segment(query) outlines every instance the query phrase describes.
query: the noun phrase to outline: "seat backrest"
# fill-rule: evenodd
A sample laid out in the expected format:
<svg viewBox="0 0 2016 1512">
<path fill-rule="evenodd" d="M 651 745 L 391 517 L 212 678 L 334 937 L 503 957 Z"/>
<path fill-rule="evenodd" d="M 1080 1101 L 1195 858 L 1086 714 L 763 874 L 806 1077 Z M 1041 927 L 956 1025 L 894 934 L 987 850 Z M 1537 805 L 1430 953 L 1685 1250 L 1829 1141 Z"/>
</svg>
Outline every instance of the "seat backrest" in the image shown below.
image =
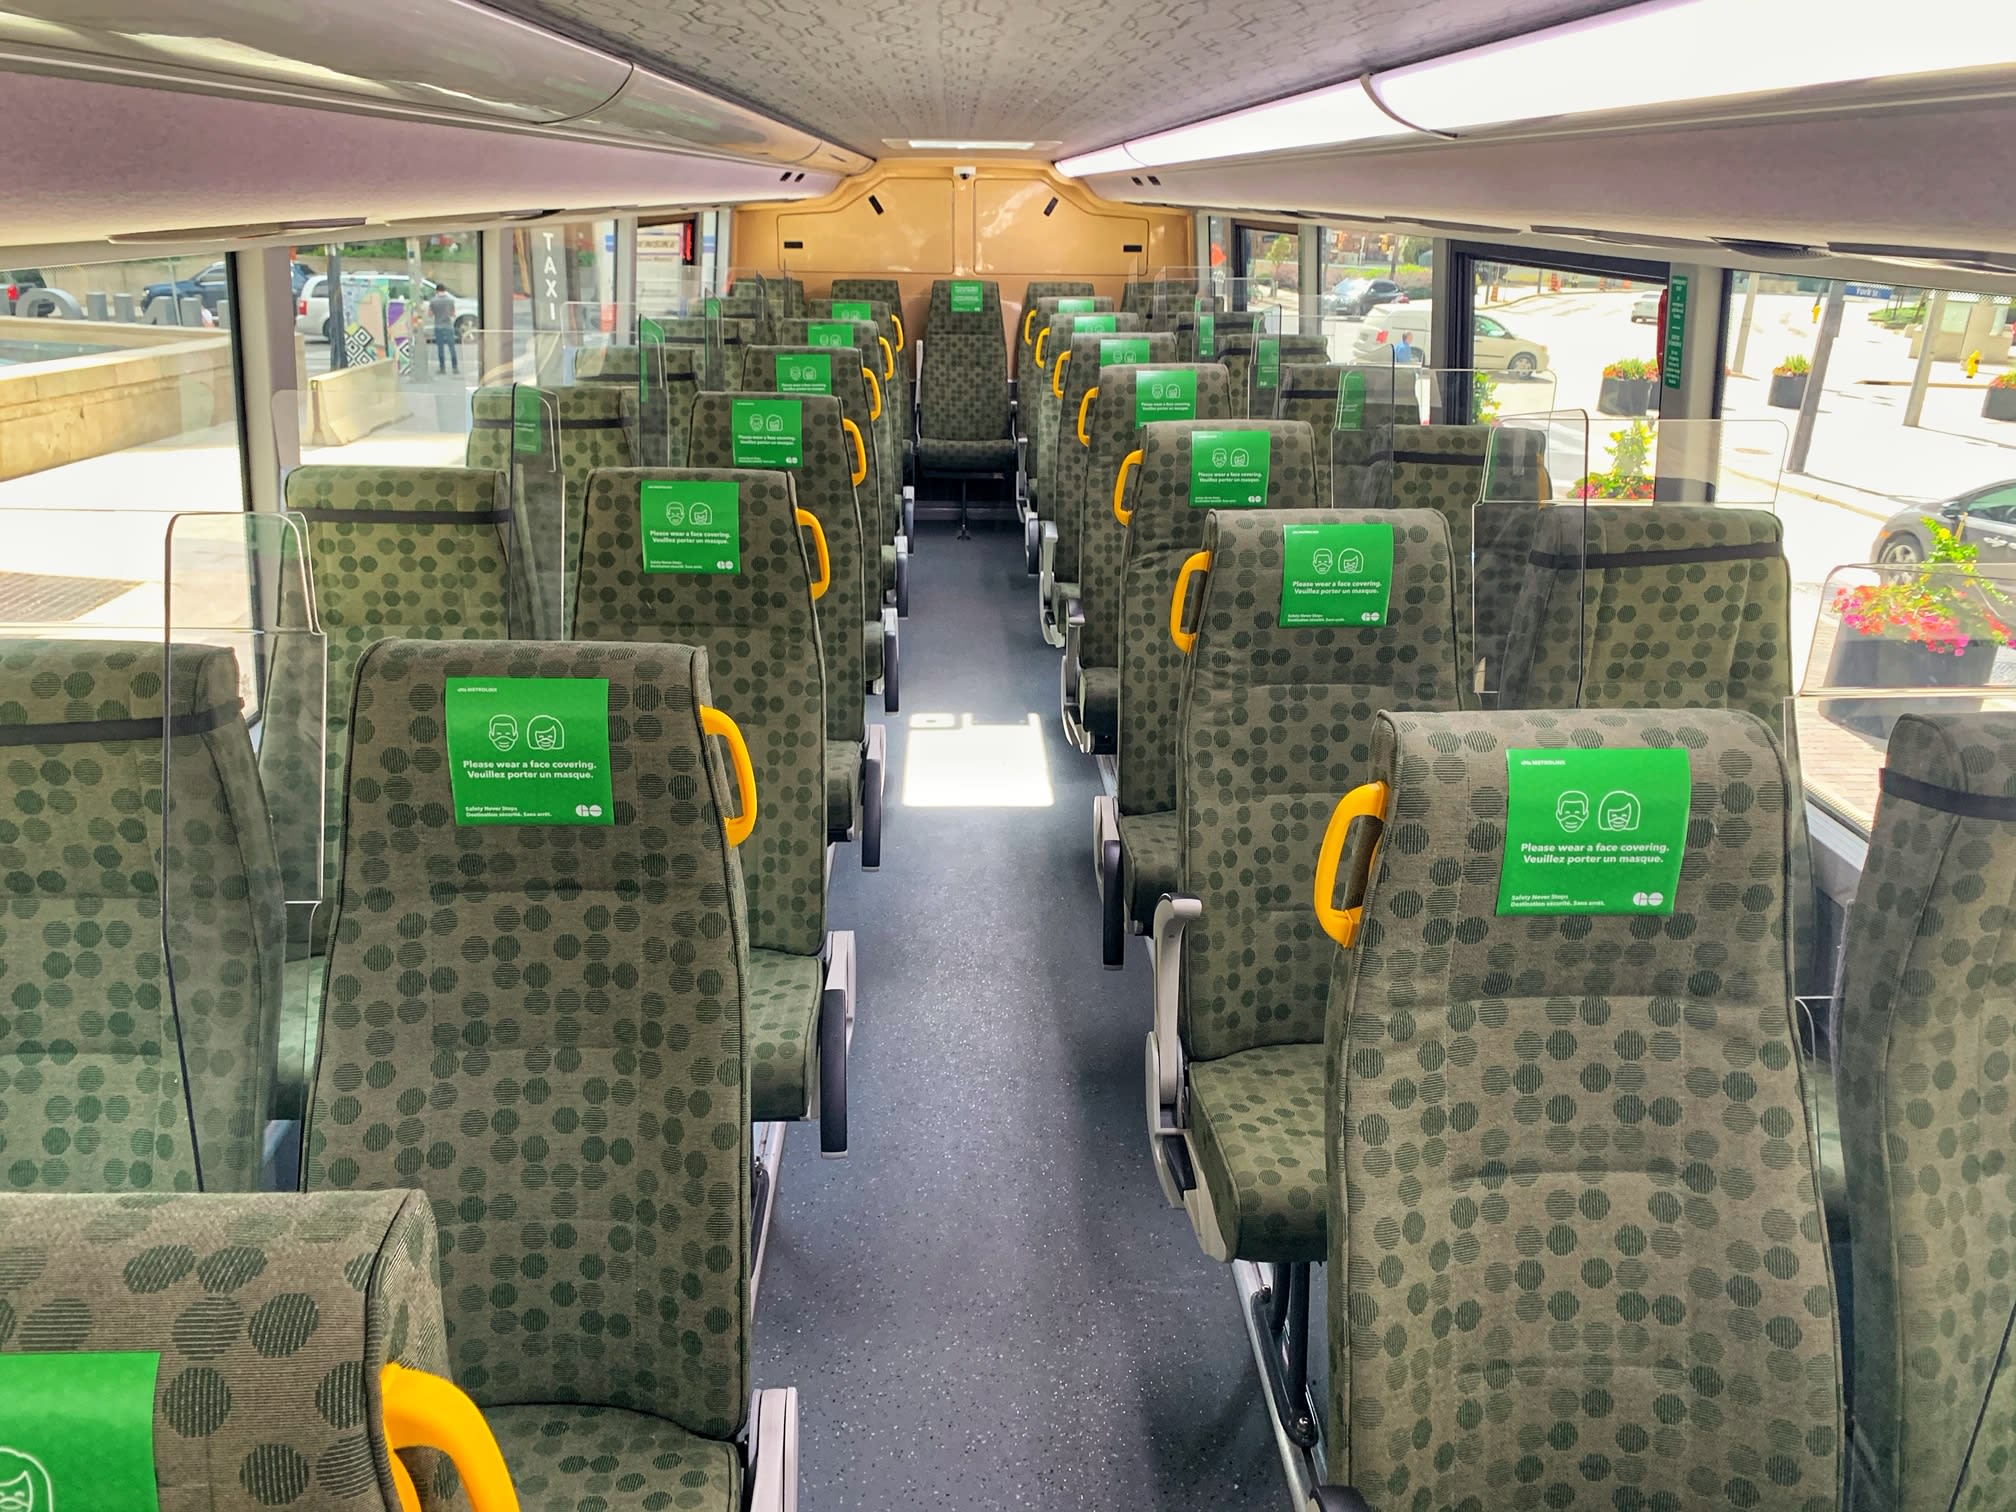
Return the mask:
<svg viewBox="0 0 2016 1512">
<path fill-rule="evenodd" d="M 1177 302 L 1170 310 L 1166 318 L 1179 340 L 1179 348 L 1186 360 L 1219 361 L 1222 354 L 1219 344 L 1220 338 L 1242 335 L 1252 337 L 1260 323 L 1260 317 L 1252 311 L 1228 311 L 1218 308 L 1222 300 L 1214 298 L 1205 302 L 1205 309 L 1198 309 L 1199 299 L 1193 295 Z"/>
<path fill-rule="evenodd" d="M 1017 380 L 1017 399 L 1026 399 L 1033 384 L 1026 376 L 1033 367 L 1033 355 L 1036 337 L 1060 299 L 1073 301 L 1073 308 L 1092 312 L 1113 309 L 1113 300 L 1095 296 L 1094 287 L 1089 281 L 1049 280 L 1029 282 L 1011 323 L 1013 363 L 1013 374 Z"/>
<path fill-rule="evenodd" d="M 1452 563 L 1445 527 L 1429 511 L 1213 510 L 1202 548 L 1211 555 L 1180 705 L 1177 798 L 1183 891 L 1204 905 L 1185 937 L 1181 1034 L 1189 1057 L 1209 1060 L 1266 1044 L 1320 1043 L 1333 952 L 1309 909 L 1320 840 L 1336 797 L 1363 780 L 1372 759 L 1373 721 L 1382 709 L 1454 709 L 1458 695 Z M 1312 611 L 1338 621 L 1347 616 L 1321 601 L 1321 586 L 1334 580 L 1347 550 L 1363 552 L 1369 577 L 1389 544 L 1392 556 L 1384 624 L 1350 623 L 1306 623 Z"/>
<path fill-rule="evenodd" d="M 752 757 L 760 800 L 755 828 L 740 850 L 752 946 L 804 955 L 817 954 L 825 937 L 825 698 L 820 637 L 791 473 L 750 469 L 606 470 L 594 474 L 585 495 L 581 579 L 574 631 L 575 640 L 698 646 L 706 651 L 718 706 L 741 727 Z M 696 505 L 710 511 L 708 527 L 697 532 L 689 520 Z"/>
<path fill-rule="evenodd" d="M 771 338 L 771 306 L 767 296 L 767 284 L 760 285 L 752 281 L 731 286 L 718 300 L 719 316 L 725 321 L 742 323 L 742 334 L 746 345 L 767 344 Z"/>
<path fill-rule="evenodd" d="M 452 644 L 380 641 L 359 665 L 346 802 L 349 810 L 321 1049 L 305 1132 L 310 1190 L 419 1188 L 453 1240 L 443 1248 L 441 1286 L 455 1380 L 481 1405 L 568 1402 L 650 1413 L 708 1438 L 732 1437 L 747 1406 L 751 1130 L 745 1042 L 747 942 L 739 867 L 722 823 L 738 802 L 701 717 L 711 698 L 704 652 L 688 646 L 505 642 Z M 457 779 L 466 804 L 498 805 L 488 790 L 471 797 L 456 755 L 474 767 L 500 738 L 521 751 L 541 739 L 538 718 L 585 774 L 569 786 L 606 807 L 595 819 L 562 818 L 567 796 L 517 796 L 521 808 L 549 802 L 556 822 L 458 822 Z"/>
<path fill-rule="evenodd" d="M 154 641 L 0 640 L 0 754 L 10 790 L 0 842 L 0 1178 L 7 1190 L 150 1192 L 255 1190 L 276 1048 L 286 929 L 281 875 L 241 702 L 238 661 L 229 649 Z M 164 729 L 164 656 L 170 682 Z"/>
<path fill-rule="evenodd" d="M 1273 418 L 1304 421 L 1324 443 L 1317 447 L 1316 461 L 1319 496 L 1327 500 L 1332 498 L 1331 457 L 1328 435 L 1335 425 L 1339 381 L 1344 370 L 1339 364 L 1289 362 L 1284 356 L 1280 384 L 1275 396 Z"/>
<path fill-rule="evenodd" d="M 1058 449 L 1055 471 L 1057 490 L 1051 506 L 1059 529 L 1053 566 L 1058 580 L 1078 582 L 1089 476 L 1094 464 L 1093 447 L 1080 440 L 1078 421 L 1082 412 L 1087 420 L 1086 436 L 1090 438 L 1092 414 L 1084 408 L 1086 394 L 1100 387 L 1105 368 L 1143 361 L 1175 365 L 1174 337 L 1168 333 L 1144 332 L 1108 335 L 1073 335 L 1069 345 L 1059 412 Z M 1098 464 L 1111 467 L 1106 486 L 1105 506 L 1110 513 L 1111 480 L 1129 447 L 1117 447 L 1117 436 L 1107 436 Z"/>
<path fill-rule="evenodd" d="M 1089 318 L 1074 312 L 1053 312 L 1038 330 L 1039 340 L 1030 357 L 1037 366 L 1034 387 L 1034 418 L 1028 462 L 1036 482 L 1038 503 L 1045 518 L 1056 519 L 1059 493 L 1057 465 L 1063 401 L 1060 385 L 1068 379 L 1070 364 L 1066 359 L 1061 379 L 1057 367 L 1059 355 L 1068 354 L 1081 320 L 1093 328 L 1088 334 L 1138 334 L 1146 331 L 1143 319 L 1137 314 L 1094 311 Z M 1030 429 L 1026 416 L 1023 427 Z"/>
<path fill-rule="evenodd" d="M 920 377 L 921 433 L 932 438 L 973 440 L 1005 438 L 1009 433 L 1006 355 L 999 285 L 991 280 L 959 279 L 933 282 Z"/>
<path fill-rule="evenodd" d="M 1328 341 L 1321 335 L 1263 334 L 1256 337 L 1247 374 L 1249 415 L 1262 418 L 1275 416 L 1283 379 L 1290 366 L 1323 364 L 1328 362 Z M 1238 353 L 1236 348 L 1229 354 L 1236 364 Z"/>
<path fill-rule="evenodd" d="M 581 385 L 602 384 L 627 387 L 637 395 L 636 426 L 630 442 L 639 466 L 671 465 L 675 371 L 686 381 L 688 403 L 694 382 L 694 355 L 691 348 L 654 342 L 643 346 L 625 345 L 580 348 L 575 355 L 574 382 Z M 640 375 L 640 365 L 648 364 L 648 381 Z"/>
<path fill-rule="evenodd" d="M 842 295 L 839 290 L 846 280 L 835 280 L 833 298 L 806 300 L 808 319 L 822 322 L 834 319 L 834 305 L 864 306 L 880 340 L 874 344 L 880 357 L 868 363 L 885 384 L 885 408 L 891 410 L 888 427 L 895 449 L 890 485 L 900 492 L 903 460 L 913 433 L 912 355 L 908 350 L 908 337 L 900 318 L 900 295 L 892 291 L 890 298 Z"/>
<path fill-rule="evenodd" d="M 45 1379 L 44 1404 L 70 1402 L 77 1416 L 43 1416 L 22 1400 L 9 1403 L 7 1445 L 0 1449 L 0 1485 L 23 1512 L 160 1505 L 164 1508 L 286 1506 L 330 1512 L 400 1512 L 380 1383 L 387 1365 L 447 1376 L 436 1224 L 418 1193 L 361 1193 L 150 1196 L 9 1194 L 0 1198 L 9 1325 L 0 1335 L 0 1368 L 41 1366 L 32 1377 L 6 1376 L 26 1391 L 28 1379 Z M 435 1509 L 469 1506 L 443 1454 L 407 1447 L 400 1456 Z M 129 1444 L 124 1434 L 144 1427 L 148 1441 Z"/>
<path fill-rule="evenodd" d="M 900 510 L 902 465 L 901 438 L 906 435 L 896 402 L 896 386 L 902 367 L 894 358 L 894 347 L 878 337 L 878 326 L 874 320 L 838 322 L 814 318 L 782 322 L 779 332 L 780 346 L 824 348 L 832 346 L 836 326 L 845 327 L 862 374 L 861 384 L 868 397 L 870 420 L 862 428 L 875 452 L 876 511 L 883 540 L 893 540 Z M 864 524 L 871 500 L 863 494 Z"/>
<path fill-rule="evenodd" d="M 1025 306 L 1015 345 L 1015 366 L 1019 428 L 1029 439 L 1025 465 L 1028 476 L 1036 478 L 1040 465 L 1040 445 L 1037 418 L 1041 408 L 1041 387 L 1048 383 L 1047 366 L 1050 342 L 1057 338 L 1044 335 L 1062 303 L 1072 307 L 1063 313 L 1076 313 L 1081 306 L 1089 306 L 1084 313 L 1113 313 L 1112 298 L 1087 294 L 1037 296 Z M 1041 366 L 1035 361 L 1039 338 L 1043 339 L 1045 363 Z"/>
<path fill-rule="evenodd" d="M 1480 520 L 1531 518 L 1534 534 L 1516 599 L 1509 610 L 1503 674 L 1495 683 L 1501 706 L 1516 708 L 1732 708 L 1747 711 L 1777 729 L 1790 691 L 1790 585 L 1780 520 L 1768 511 L 1698 505 L 1591 505 L 1535 509 L 1490 505 Z M 1511 554 L 1494 550 L 1490 560 L 1510 564 Z M 1491 644 L 1480 620 L 1480 644 Z"/>
<path fill-rule="evenodd" d="M 1375 1505 L 1750 1508 L 1763 1512 L 1836 1512 L 1843 1428 L 1832 1285 L 1792 1024 L 1786 917 L 1801 787 L 1766 726 L 1740 712 L 1380 713 L 1365 779 L 1389 786 L 1355 944 L 1337 955 L 1327 1026 L 1329 1211 L 1349 1217 L 1329 1227 L 1331 1390 L 1328 1477 L 1360 1486 Z M 1623 803 L 1673 890 L 1662 905 L 1636 905 L 1622 890 L 1647 883 L 1613 861 L 1563 884 L 1560 866 L 1505 858 L 1544 855 L 1579 829 L 1576 855 L 1594 857 L 1616 781 L 1644 804 Z M 1548 890 L 1593 885 L 1626 912 L 1541 913 Z"/>
<path fill-rule="evenodd" d="M 840 401 L 842 418 L 852 423 L 861 441 L 861 457 L 855 457 L 851 436 L 848 443 L 850 466 L 857 461 L 866 466 L 865 478 L 855 488 L 869 555 L 875 557 L 867 602 L 880 603 L 880 542 L 894 539 L 897 498 L 887 487 L 884 457 L 859 346 L 831 347 L 808 344 L 754 347 L 744 367 L 751 391 L 813 393 L 824 382 L 824 391 Z M 851 323 L 857 332 L 869 329 L 865 323 Z"/>
<path fill-rule="evenodd" d="M 2007 1185 L 2016 1143 L 2009 1058 L 2012 945 L 2016 945 L 2016 716 L 2001 712 L 1907 713 L 1893 727 L 1869 849 L 1846 934 L 1837 1061 L 1842 1148 L 1852 1226 L 1853 1414 L 1849 1508 L 1903 1512 L 2008 1506 L 2016 1495 L 2016 1368 L 2007 1346 L 2016 1301 Z"/>
<path fill-rule="evenodd" d="M 503 474 L 507 480 L 506 502 L 494 508 L 510 510 L 509 541 L 523 546 L 523 554 L 512 568 L 521 583 L 533 635 L 558 639 L 563 633 L 561 578 L 565 557 L 565 477 L 560 460 L 558 392 L 526 384 L 505 384 L 478 388 L 472 396 L 472 420 L 464 456 L 468 471 Z"/>
<path fill-rule="evenodd" d="M 1141 427 L 1154 422 L 1226 418 L 1229 401 L 1224 372 L 1217 364 L 1181 364 L 1171 361 L 1149 365 L 1125 364 L 1101 366 L 1096 394 L 1087 412 L 1087 433 L 1092 441 L 1082 462 L 1078 565 L 1079 599 L 1084 617 L 1078 645 L 1081 667 L 1118 666 L 1119 612 L 1127 532 L 1113 506 L 1124 459 L 1140 448 Z M 1166 331 L 1143 338 L 1173 354 L 1174 337 Z"/>
<path fill-rule="evenodd" d="M 511 506 L 504 473 L 469 468 L 310 464 L 291 470 L 284 485 L 285 507 L 303 517 L 317 620 L 328 637 L 325 723 L 324 898 L 332 896 L 341 839 L 343 773 L 356 663 L 379 638 L 504 639 L 535 634 L 522 521 Z M 329 910 L 318 910 L 317 934 L 326 934 Z"/>
<path fill-rule="evenodd" d="M 828 543 L 832 583 L 816 605 L 825 669 L 827 738 L 857 744 L 865 738 L 866 653 L 863 629 L 867 613 L 865 533 L 851 480 L 854 453 L 840 425 L 840 401 L 826 397 L 752 393 L 700 394 L 695 405 L 689 467 L 701 469 L 777 468 L 791 472 L 797 505 L 817 517 Z M 795 466 L 777 459 L 790 454 L 769 446 L 756 450 L 738 439 L 738 418 L 744 436 L 752 415 L 782 414 L 787 437 L 791 421 L 799 426 L 800 460 Z"/>
<path fill-rule="evenodd" d="M 1218 416 L 1191 422 L 1154 422 L 1140 428 L 1143 459 L 1129 483 L 1130 522 L 1126 530 L 1121 572 L 1119 661 L 1118 798 L 1121 813 L 1131 815 L 1175 810 L 1178 720 L 1186 660 L 1169 636 L 1171 599 L 1183 561 L 1202 547 L 1212 505 L 1193 505 L 1193 436 L 1226 428 L 1230 405 L 1229 378 L 1221 364 L 1207 363 L 1199 381 L 1198 402 L 1220 410 Z M 1271 458 L 1264 507 L 1271 510 L 1323 507 L 1327 503 L 1314 493 L 1313 442 L 1306 425 L 1269 420 L 1239 427 L 1267 432 Z"/>
<path fill-rule="evenodd" d="M 1458 625 L 1465 645 L 1471 642 L 1471 576 L 1474 512 L 1483 491 L 1491 427 L 1484 425 L 1434 425 L 1400 424 L 1381 432 L 1387 442 L 1384 456 L 1374 459 L 1366 496 L 1381 501 L 1372 507 L 1431 508 L 1444 516 L 1459 567 Z"/>
</svg>

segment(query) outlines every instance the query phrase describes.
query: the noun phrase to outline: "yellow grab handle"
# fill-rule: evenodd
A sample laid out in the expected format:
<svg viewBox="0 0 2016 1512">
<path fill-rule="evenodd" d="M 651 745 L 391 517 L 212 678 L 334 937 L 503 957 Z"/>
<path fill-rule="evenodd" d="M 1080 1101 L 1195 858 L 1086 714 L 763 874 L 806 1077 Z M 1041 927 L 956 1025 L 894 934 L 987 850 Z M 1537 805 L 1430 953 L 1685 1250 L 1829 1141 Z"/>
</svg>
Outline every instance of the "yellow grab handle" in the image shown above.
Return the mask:
<svg viewBox="0 0 2016 1512">
<path fill-rule="evenodd" d="M 852 440 L 855 451 L 855 465 L 849 482 L 858 487 L 865 479 L 867 474 L 867 455 L 862 435 L 858 426 L 851 420 L 843 417 L 842 426 Z"/>
<path fill-rule="evenodd" d="M 1363 905 L 1339 909 L 1334 904 L 1337 875 L 1350 825 L 1357 817 L 1384 817 L 1389 791 L 1386 783 L 1377 781 L 1360 785 L 1338 802 L 1331 816 L 1321 844 L 1314 882 L 1314 905 L 1319 924 L 1340 948 L 1352 948 L 1362 919 Z M 1371 855 L 1376 862 L 1377 841 Z"/>
<path fill-rule="evenodd" d="M 1083 397 L 1077 419 L 1077 435 L 1082 445 L 1089 447 L 1090 441 L 1086 423 L 1090 405 L 1099 393 L 1099 386 L 1095 385 L 1088 389 Z"/>
<path fill-rule="evenodd" d="M 1200 572 L 1208 571 L 1211 563 L 1210 551 L 1200 550 L 1189 556 L 1182 564 L 1172 597 L 1170 611 L 1170 631 L 1173 643 L 1186 655 L 1192 654 L 1197 638 L 1197 632 L 1182 630 L 1183 611 L 1191 577 Z"/>
<path fill-rule="evenodd" d="M 721 737 L 727 744 L 742 804 L 741 814 L 724 818 L 724 832 L 730 846 L 741 846 L 753 831 L 757 816 L 757 793 L 753 763 L 743 734 L 734 720 L 717 708 L 702 705 L 700 710 L 703 733 Z"/>
<path fill-rule="evenodd" d="M 1034 353 L 1034 360 L 1039 369 L 1044 369 L 1045 365 L 1043 353 L 1049 330 L 1047 326 L 1037 334 Z"/>
<path fill-rule="evenodd" d="M 895 370 L 893 355 L 888 340 L 878 335 L 877 340 L 883 352 L 885 365 L 883 378 L 893 378 Z"/>
<path fill-rule="evenodd" d="M 1131 510 L 1123 506 L 1128 475 L 1131 469 L 1143 463 L 1144 453 L 1142 449 L 1135 449 L 1127 454 L 1122 460 L 1112 495 L 1112 506 L 1115 517 L 1125 527 L 1131 526 Z"/>
<path fill-rule="evenodd" d="M 820 522 L 816 516 L 806 509 L 795 508 L 796 525 L 812 531 L 819 576 L 810 585 L 810 597 L 815 601 L 821 598 L 828 590 L 831 582 L 831 568 L 828 542 Z"/>
<path fill-rule="evenodd" d="M 410 1476 L 396 1456 L 401 1448 L 431 1448 L 446 1453 L 454 1464 L 474 1512 L 518 1512 L 519 1504 L 507 1467 L 492 1432 L 474 1402 L 451 1382 L 441 1377 L 391 1362 L 384 1366 L 380 1377 L 384 1430 L 399 1495 L 408 1512 L 421 1512 L 421 1502 Z"/>
<path fill-rule="evenodd" d="M 870 414 L 871 421 L 880 419 L 883 412 L 883 399 L 881 385 L 872 369 L 865 367 L 861 369 L 862 375 L 868 384 L 872 403 Z"/>
<path fill-rule="evenodd" d="M 891 318 L 896 330 L 896 350 L 900 351 L 904 349 L 907 343 L 905 337 L 903 323 L 899 312 L 892 310 Z"/>
<path fill-rule="evenodd" d="M 1069 350 L 1058 353 L 1057 359 L 1052 370 L 1052 382 L 1053 396 L 1062 398 L 1062 381 L 1064 368 L 1070 359 Z"/>
<path fill-rule="evenodd" d="M 1022 336 L 1022 344 L 1028 347 L 1031 343 L 1031 329 L 1033 325 L 1033 321 L 1038 311 L 1033 304 L 1025 313 Z"/>
</svg>

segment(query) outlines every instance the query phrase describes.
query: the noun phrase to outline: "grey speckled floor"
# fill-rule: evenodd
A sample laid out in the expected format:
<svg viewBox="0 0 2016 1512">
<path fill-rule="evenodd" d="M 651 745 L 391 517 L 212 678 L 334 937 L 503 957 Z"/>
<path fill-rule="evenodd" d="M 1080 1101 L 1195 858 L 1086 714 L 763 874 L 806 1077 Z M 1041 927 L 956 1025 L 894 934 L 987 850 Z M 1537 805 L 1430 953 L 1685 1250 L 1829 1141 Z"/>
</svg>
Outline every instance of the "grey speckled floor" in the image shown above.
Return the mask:
<svg viewBox="0 0 2016 1512">
<path fill-rule="evenodd" d="M 1064 742 L 1057 718 L 1058 657 L 1036 633 L 1034 581 L 1024 575 L 1019 530 L 979 528 L 964 542 L 948 527 L 924 526 L 912 580 L 912 617 L 904 623 L 902 712 L 886 718 L 892 765 L 882 871 L 864 875 L 849 848 L 836 867 L 830 921 L 858 932 L 860 1009 L 850 1066 L 851 1157 L 820 1161 L 813 1130 L 793 1132 L 756 1324 L 757 1384 L 798 1386 L 802 1410 L 801 1504 L 810 1512 L 1049 1509 L 1283 1509 L 1288 1503 L 1226 1269 L 1202 1256 L 1181 1213 L 1163 1206 L 1145 1147 L 1142 1066 L 1151 995 L 1139 942 L 1126 972 L 1101 971 L 1090 836 L 1096 769 Z M 1016 723 L 1040 714 L 1054 806 L 905 808 L 900 801 L 910 723 L 921 716 L 970 713 L 986 724 Z"/>
</svg>

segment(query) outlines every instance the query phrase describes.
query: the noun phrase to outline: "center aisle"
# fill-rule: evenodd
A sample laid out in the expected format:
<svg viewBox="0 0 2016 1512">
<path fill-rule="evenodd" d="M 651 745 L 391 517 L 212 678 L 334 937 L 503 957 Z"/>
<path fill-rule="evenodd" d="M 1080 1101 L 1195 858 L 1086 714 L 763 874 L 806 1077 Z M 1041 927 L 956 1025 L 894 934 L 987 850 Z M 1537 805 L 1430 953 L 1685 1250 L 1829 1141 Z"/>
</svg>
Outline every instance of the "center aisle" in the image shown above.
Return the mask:
<svg viewBox="0 0 2016 1512">
<path fill-rule="evenodd" d="M 1164 1207 L 1146 1153 L 1143 1052 L 1150 1016 L 1149 974 L 1138 943 L 1124 973 L 1101 970 L 1090 833 L 1096 766 L 1066 744 L 1057 721 L 1058 658 L 1036 632 L 1034 581 L 1024 574 L 1020 530 L 980 527 L 964 542 L 949 527 L 922 527 L 903 642 L 903 712 L 886 718 L 891 759 L 882 871 L 863 874 L 852 846 L 836 858 L 829 924 L 858 932 L 860 1009 L 849 1068 L 850 1157 L 822 1162 L 811 1128 L 792 1133 L 755 1323 L 757 1384 L 800 1387 L 802 1504 L 820 1512 L 1158 1508 L 1279 1509 L 1286 1499 L 1227 1269 L 1203 1257 L 1181 1212 Z M 1010 783 L 962 780 L 957 758 L 1003 747 L 1030 751 Z M 1045 807 L 990 807 L 1016 793 L 1040 802 L 1044 786 L 1029 771 L 1039 744 L 1052 799 Z M 967 723 L 977 731 L 929 736 L 911 773 L 913 731 Z M 1016 738 L 1034 713 L 1042 733 Z"/>
</svg>

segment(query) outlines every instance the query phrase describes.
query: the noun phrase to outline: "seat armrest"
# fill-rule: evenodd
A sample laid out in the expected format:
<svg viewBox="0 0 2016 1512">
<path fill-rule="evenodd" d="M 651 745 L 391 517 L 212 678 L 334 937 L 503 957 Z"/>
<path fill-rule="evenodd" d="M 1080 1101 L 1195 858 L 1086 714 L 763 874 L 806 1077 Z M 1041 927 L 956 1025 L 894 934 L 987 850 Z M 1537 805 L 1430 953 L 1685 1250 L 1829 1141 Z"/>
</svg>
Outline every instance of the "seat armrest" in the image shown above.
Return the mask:
<svg viewBox="0 0 2016 1512">
<path fill-rule="evenodd" d="M 1319 1484 L 1314 1490 L 1310 1512 L 1373 1512 L 1367 1501 L 1353 1488 Z"/>
<path fill-rule="evenodd" d="M 1202 900 L 1188 896 L 1164 895 L 1157 904 L 1153 921 L 1154 959 L 1154 1032 L 1156 1044 L 1157 1097 L 1164 1107 L 1174 1111 L 1176 1129 L 1187 1127 L 1183 1049 L 1179 1029 L 1184 936 L 1189 924 L 1201 916 Z"/>
<path fill-rule="evenodd" d="M 1063 689 L 1065 706 L 1074 719 L 1083 713 L 1080 692 L 1080 647 L 1085 618 L 1081 601 L 1074 598 L 1066 601 L 1064 626 Z"/>
<path fill-rule="evenodd" d="M 798 1398 L 796 1388 L 765 1388 L 753 1394 L 748 1437 L 748 1512 L 796 1512 L 799 1475 L 798 1464 Z"/>
</svg>

